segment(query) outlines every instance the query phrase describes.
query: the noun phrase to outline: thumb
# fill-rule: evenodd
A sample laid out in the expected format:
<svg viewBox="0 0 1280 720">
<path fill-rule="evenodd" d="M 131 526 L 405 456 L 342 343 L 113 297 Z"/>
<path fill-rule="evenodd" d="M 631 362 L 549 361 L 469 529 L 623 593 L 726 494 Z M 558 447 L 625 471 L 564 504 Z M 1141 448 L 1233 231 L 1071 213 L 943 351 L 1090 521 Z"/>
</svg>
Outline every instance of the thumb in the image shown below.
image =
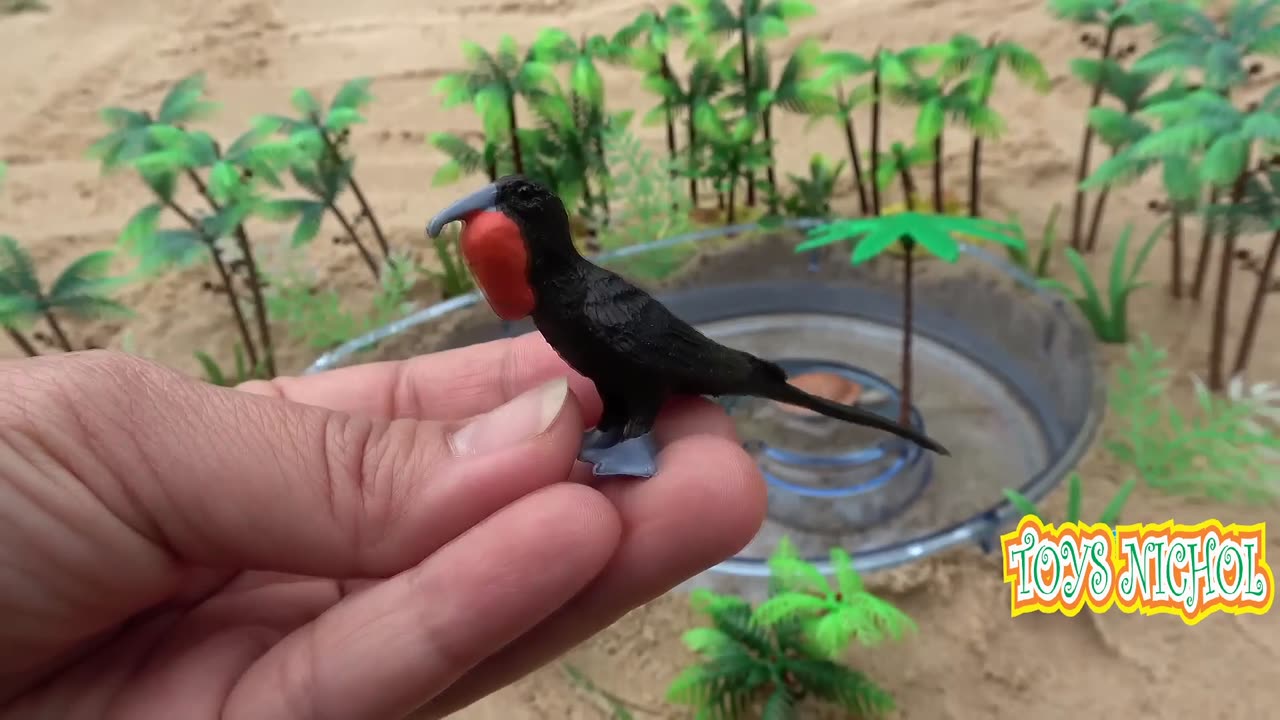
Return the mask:
<svg viewBox="0 0 1280 720">
<path fill-rule="evenodd" d="M 573 467 L 583 431 L 581 413 L 563 377 L 545 383 L 482 415 L 459 422 L 373 419 L 209 385 L 134 357 L 95 351 L 0 366 L 0 394 L 17 400 L 0 407 L 0 456 L 6 437 L 27 439 L 29 450 L 43 450 L 60 470 L 82 483 L 112 516 L 180 560 L 197 565 L 268 570 L 331 577 L 383 577 L 402 571 L 501 508 L 533 490 L 565 480 Z"/>
</svg>

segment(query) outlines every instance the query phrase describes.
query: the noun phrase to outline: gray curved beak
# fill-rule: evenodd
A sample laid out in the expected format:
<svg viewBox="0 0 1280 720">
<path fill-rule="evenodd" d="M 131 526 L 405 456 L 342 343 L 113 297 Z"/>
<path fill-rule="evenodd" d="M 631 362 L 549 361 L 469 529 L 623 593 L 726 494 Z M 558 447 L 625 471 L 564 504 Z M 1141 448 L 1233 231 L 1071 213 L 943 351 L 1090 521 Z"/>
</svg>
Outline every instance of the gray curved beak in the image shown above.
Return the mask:
<svg viewBox="0 0 1280 720">
<path fill-rule="evenodd" d="M 455 221 L 464 220 L 470 213 L 495 209 L 498 199 L 498 192 L 495 184 L 489 184 L 470 194 L 458 200 L 433 217 L 427 226 L 426 231 L 428 237 L 433 239 L 439 236 L 445 225 Z"/>
</svg>

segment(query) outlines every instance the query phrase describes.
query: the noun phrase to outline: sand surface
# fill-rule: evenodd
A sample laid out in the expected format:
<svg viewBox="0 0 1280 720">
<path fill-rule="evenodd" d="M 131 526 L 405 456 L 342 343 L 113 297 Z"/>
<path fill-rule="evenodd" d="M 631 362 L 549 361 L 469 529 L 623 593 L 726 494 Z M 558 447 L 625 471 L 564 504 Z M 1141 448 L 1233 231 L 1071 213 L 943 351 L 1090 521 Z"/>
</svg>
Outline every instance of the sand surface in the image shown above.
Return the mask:
<svg viewBox="0 0 1280 720">
<path fill-rule="evenodd" d="M 10 70 L 0 78 L 0 156 L 12 166 L 0 204 L 0 229 L 27 242 L 48 275 L 73 255 L 110 245 L 146 194 L 131 177 L 102 178 L 83 152 L 103 130 L 95 112 L 107 104 L 153 107 L 173 81 L 195 70 L 207 70 L 211 93 L 225 108 L 207 127 L 224 138 L 238 132 L 257 113 L 287 111 L 289 91 L 303 85 L 328 96 L 349 76 L 372 75 L 377 100 L 354 142 L 360 156 L 357 172 L 395 245 L 403 249 L 419 245 L 424 221 L 459 191 L 429 187 L 442 158 L 422 145 L 428 131 L 474 128 L 469 111 L 440 111 L 430 84 L 462 61 L 458 42 L 465 37 L 489 43 L 504 31 L 526 44 L 540 27 L 556 23 L 570 32 L 613 31 L 648 3 L 626 0 L 463 0 L 338 2 L 334 0 L 239 0 L 224 2 L 137 0 L 127 3 L 54 0 L 52 12 L 0 18 L 0 39 Z M 903 644 L 854 655 L 852 660 L 898 696 L 901 718 L 944 719 L 1038 717 L 1241 718 L 1273 715 L 1273 680 L 1280 647 L 1280 617 L 1213 617 L 1193 628 L 1174 618 L 1123 615 L 1011 618 L 997 559 L 963 551 L 872 578 L 918 622 L 920 633 Z M 1036 232 L 1054 201 L 1067 202 L 1087 93 L 1067 73 L 1067 61 L 1078 53 L 1077 30 L 1050 18 L 1042 1 L 823 0 L 820 16 L 797 24 L 793 37 L 775 48 L 780 54 L 802 36 L 816 36 L 829 46 L 860 50 L 943 39 L 956 30 L 986 36 L 995 28 L 1039 52 L 1055 81 L 1048 98 L 1003 85 L 996 103 L 1013 128 L 986 152 L 986 206 L 997 214 L 1016 208 Z M 195 373 L 192 350 L 203 349 L 225 361 L 235 333 L 221 306 L 200 296 L 207 270 L 197 269 L 128 291 L 122 298 L 139 312 L 131 322 L 72 326 L 80 341 L 126 349 Z M 675 593 L 637 611 L 568 656 L 602 686 L 643 706 L 636 717 L 683 717 L 662 702 L 663 690 L 688 657 L 678 641 L 679 633 L 698 620 Z M 1169 259 L 1162 243 L 1147 267 L 1154 284 L 1133 298 L 1132 322 L 1166 348 L 1180 371 L 1204 371 L 1208 308 L 1168 300 L 1163 290 Z M 554 665 L 464 711 L 463 718 L 603 718 L 597 702 L 573 689 Z M 1276 507 L 1253 508 L 1171 498 L 1140 487 L 1125 514 L 1132 521 L 1278 521 Z M 802 172 L 811 152 L 844 147 L 835 126 L 804 130 L 805 119 L 777 117 L 782 172 Z M 325 242 L 327 231 L 309 252 L 320 277 L 358 298 L 369 283 L 350 250 Z M 1143 232 L 1153 224 L 1141 188 L 1113 197 L 1095 267 L 1103 267 L 1110 244 L 1128 219 Z M 1098 451 L 1083 464 L 1086 514 L 1097 513 L 1126 472 Z M 1280 319 L 1280 304 L 1271 303 L 1250 375 L 1259 381 L 1280 377 L 1280 334 L 1264 334 Z M 631 74 L 610 73 L 607 88 L 611 103 L 646 109 L 652 103 Z M 281 371 L 299 371 L 314 354 L 303 346 L 282 342 Z M 948 172 L 964 182 L 964 142 L 956 141 L 948 152 Z M 888 113 L 889 132 L 905 139 L 911 124 L 907 112 Z M 1233 288 L 1234 309 L 1243 308 L 1251 282 Z M 644 128 L 643 138 L 660 147 L 662 129 Z M 1054 493 L 1048 509 L 1061 511 L 1064 493 Z M 845 187 L 838 207 L 854 207 Z M 1231 331 L 1238 332 L 1244 315 L 1236 311 Z M 15 356 L 13 348 L 0 343 L 0 356 Z M 1275 82 L 1269 68 L 1258 84 Z"/>
</svg>

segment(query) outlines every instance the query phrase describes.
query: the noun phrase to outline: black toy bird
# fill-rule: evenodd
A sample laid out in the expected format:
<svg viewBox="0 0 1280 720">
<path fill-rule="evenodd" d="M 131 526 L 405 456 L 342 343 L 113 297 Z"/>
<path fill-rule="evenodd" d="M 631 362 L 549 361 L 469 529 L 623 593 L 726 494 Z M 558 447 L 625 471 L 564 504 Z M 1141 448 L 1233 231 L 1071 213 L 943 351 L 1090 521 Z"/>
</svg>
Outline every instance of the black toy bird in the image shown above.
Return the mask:
<svg viewBox="0 0 1280 720">
<path fill-rule="evenodd" d="M 549 189 L 520 175 L 506 176 L 457 201 L 430 220 L 426 234 L 434 239 L 450 221 L 465 222 L 459 248 L 487 302 L 499 317 L 510 322 L 528 317 L 569 366 L 594 382 L 604 407 L 597 429 L 585 437 L 581 459 L 594 464 L 594 474 L 651 477 L 656 471 L 655 451 L 647 439 L 664 402 L 671 395 L 752 396 L 803 407 L 829 417 L 894 433 L 942 455 L 950 453 L 926 435 L 876 414 L 811 395 L 789 384 L 783 367 L 716 342 L 676 316 L 646 292 L 581 256 L 573 243 L 568 215 L 560 199 Z"/>
</svg>

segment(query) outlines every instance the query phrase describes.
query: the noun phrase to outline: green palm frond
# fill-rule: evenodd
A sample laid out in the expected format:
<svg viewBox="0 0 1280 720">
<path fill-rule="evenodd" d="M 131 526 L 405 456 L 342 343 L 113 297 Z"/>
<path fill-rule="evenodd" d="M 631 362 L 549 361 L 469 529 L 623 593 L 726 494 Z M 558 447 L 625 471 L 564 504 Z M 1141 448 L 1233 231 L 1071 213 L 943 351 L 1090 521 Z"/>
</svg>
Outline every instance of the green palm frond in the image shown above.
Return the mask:
<svg viewBox="0 0 1280 720">
<path fill-rule="evenodd" d="M 838 704 L 846 710 L 862 717 L 878 716 L 893 710 L 895 706 L 892 696 L 880 688 L 862 673 L 830 661 L 818 659 L 801 658 L 785 662 L 786 670 L 794 675 L 800 684 L 818 697 Z"/>
<path fill-rule="evenodd" d="M 12 236 L 0 236 L 0 294 L 15 296 L 41 297 L 43 292 L 34 262 L 27 250 Z"/>
<path fill-rule="evenodd" d="M 851 258 L 851 263 L 860 264 L 869 260 L 904 238 L 909 238 L 934 255 L 948 262 L 955 262 L 959 255 L 959 244 L 954 236 L 958 234 L 977 237 L 1010 247 L 1025 247 L 1012 226 L 987 219 L 909 212 L 878 217 L 836 221 L 813 229 L 809 234 L 809 239 L 797 245 L 796 252 L 804 252 L 839 241 L 857 239 Z"/>
</svg>

